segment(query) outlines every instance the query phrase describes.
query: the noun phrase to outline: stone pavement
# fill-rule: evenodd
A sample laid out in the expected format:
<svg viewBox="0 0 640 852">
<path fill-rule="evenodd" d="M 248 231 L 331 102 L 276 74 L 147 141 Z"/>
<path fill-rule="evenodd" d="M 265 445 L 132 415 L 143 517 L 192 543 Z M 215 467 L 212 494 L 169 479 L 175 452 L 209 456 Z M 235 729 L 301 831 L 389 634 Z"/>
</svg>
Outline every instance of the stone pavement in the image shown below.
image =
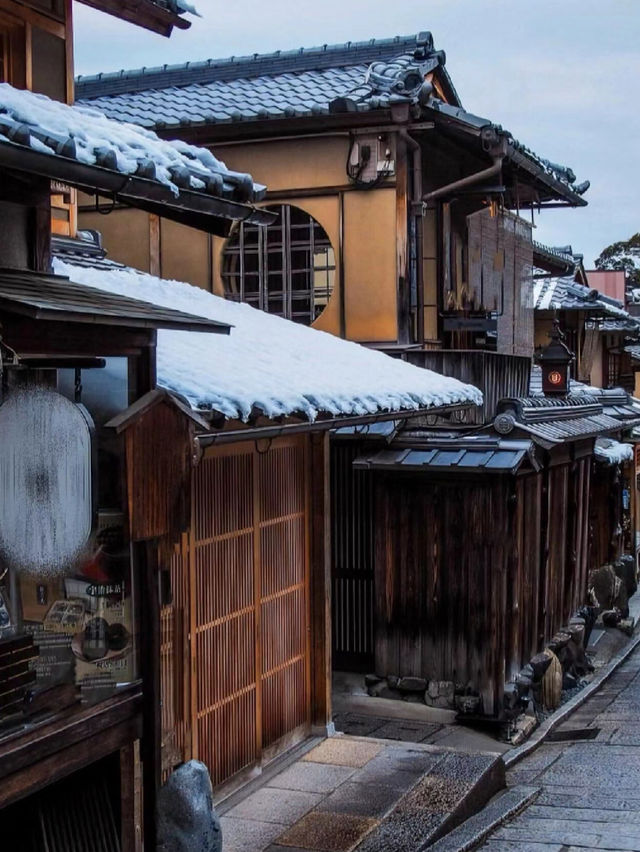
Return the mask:
<svg viewBox="0 0 640 852">
<path fill-rule="evenodd" d="M 337 736 L 325 740 L 250 793 L 234 797 L 230 803 L 220 807 L 224 852 L 348 852 L 357 848 L 363 852 L 417 852 L 422 839 L 427 839 L 442 827 L 465 819 L 504 785 L 504 764 L 495 754 L 461 754 L 427 745 Z"/>
<path fill-rule="evenodd" d="M 564 737 L 566 741 L 547 742 L 507 773 L 508 785 L 529 785 L 541 788 L 539 795 L 525 810 L 498 829 L 480 848 L 486 852 L 574 852 L 578 850 L 640 850 L 640 648 L 613 674 L 596 693 L 554 732 L 554 737 Z"/>
</svg>

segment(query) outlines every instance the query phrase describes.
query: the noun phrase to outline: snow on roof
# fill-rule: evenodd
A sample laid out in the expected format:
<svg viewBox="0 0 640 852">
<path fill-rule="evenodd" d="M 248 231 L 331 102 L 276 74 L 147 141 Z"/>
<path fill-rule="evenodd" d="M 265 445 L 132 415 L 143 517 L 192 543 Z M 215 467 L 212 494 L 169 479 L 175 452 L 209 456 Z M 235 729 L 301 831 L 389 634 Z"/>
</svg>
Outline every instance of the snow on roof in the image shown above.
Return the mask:
<svg viewBox="0 0 640 852">
<path fill-rule="evenodd" d="M 123 266 L 107 271 L 73 265 L 55 258 L 54 271 L 78 283 L 206 317 L 230 324 L 232 328 L 229 336 L 167 331 L 158 331 L 157 354 L 158 384 L 187 399 L 193 408 L 216 410 L 228 418 L 247 420 L 255 408 L 270 418 L 300 413 L 313 422 L 321 413 L 356 416 L 459 404 L 482 404 L 482 394 L 477 388 L 325 333 L 264 312 L 248 305 L 229 301 L 186 283 L 164 280 Z"/>
<path fill-rule="evenodd" d="M 614 465 L 633 460 L 634 452 L 632 444 L 622 443 L 610 438 L 605 437 L 601 437 L 596 439 L 594 451 L 595 458 L 600 461 L 610 465 Z"/>
<path fill-rule="evenodd" d="M 84 106 L 69 106 L 39 94 L 17 89 L 3 82 L 0 86 L 0 141 L 24 146 L 38 152 L 66 157 L 91 166 L 96 165 L 127 175 L 137 175 L 155 180 L 167 186 L 178 197 L 181 187 L 223 197 L 239 197 L 243 201 L 263 196 L 265 187 L 254 184 L 249 175 L 231 171 L 207 149 L 191 145 L 185 142 L 161 140 L 154 132 L 135 125 L 111 120 L 95 108 Z"/>
</svg>

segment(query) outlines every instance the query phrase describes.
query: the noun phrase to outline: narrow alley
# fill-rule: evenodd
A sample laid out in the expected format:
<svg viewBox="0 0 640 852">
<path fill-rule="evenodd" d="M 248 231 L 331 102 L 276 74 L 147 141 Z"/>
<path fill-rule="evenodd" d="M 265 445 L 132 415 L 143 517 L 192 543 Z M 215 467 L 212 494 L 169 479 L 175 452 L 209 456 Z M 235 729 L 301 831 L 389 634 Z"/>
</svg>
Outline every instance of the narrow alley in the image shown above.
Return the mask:
<svg viewBox="0 0 640 852">
<path fill-rule="evenodd" d="M 557 741 L 544 744 L 507 774 L 508 788 L 523 787 L 539 788 L 539 792 L 521 813 L 495 831 L 481 848 L 485 852 L 573 852 L 577 850 L 640 850 L 640 649 L 637 649 L 586 703 L 566 720 L 553 734 Z"/>
</svg>

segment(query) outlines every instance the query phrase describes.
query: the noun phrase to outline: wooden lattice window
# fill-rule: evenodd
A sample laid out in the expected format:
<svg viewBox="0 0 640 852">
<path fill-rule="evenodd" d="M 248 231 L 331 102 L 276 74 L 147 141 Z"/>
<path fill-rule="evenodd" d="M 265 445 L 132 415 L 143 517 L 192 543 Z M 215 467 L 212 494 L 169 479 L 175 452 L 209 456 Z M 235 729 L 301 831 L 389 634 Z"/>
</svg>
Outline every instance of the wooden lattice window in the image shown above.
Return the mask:
<svg viewBox="0 0 640 852">
<path fill-rule="evenodd" d="M 607 382 L 606 387 L 610 388 L 620 386 L 622 361 L 621 354 L 617 352 L 608 351 L 607 354 Z"/>
<path fill-rule="evenodd" d="M 274 313 L 304 324 L 312 324 L 326 307 L 334 287 L 336 266 L 334 250 L 326 232 L 312 216 L 299 208 L 284 204 L 268 208 L 278 214 L 276 221 L 268 226 L 258 226 L 246 223 L 239 224 L 234 227 L 223 252 L 222 275 L 226 296 L 234 300 L 246 302 L 270 313 Z"/>
</svg>

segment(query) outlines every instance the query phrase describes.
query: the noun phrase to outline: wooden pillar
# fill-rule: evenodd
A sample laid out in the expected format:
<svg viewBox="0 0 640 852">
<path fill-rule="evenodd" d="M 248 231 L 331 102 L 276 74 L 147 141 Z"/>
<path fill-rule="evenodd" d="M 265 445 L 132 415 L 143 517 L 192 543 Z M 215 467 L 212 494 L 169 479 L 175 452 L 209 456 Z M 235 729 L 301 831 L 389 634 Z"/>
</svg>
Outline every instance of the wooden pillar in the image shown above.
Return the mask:
<svg viewBox="0 0 640 852">
<path fill-rule="evenodd" d="M 139 800 L 139 779 L 137 773 L 139 766 L 136 743 L 132 742 L 120 749 L 121 806 L 121 846 L 122 852 L 141 852 L 141 837 L 139 821 L 140 814 L 138 810 Z"/>
<path fill-rule="evenodd" d="M 149 214 L 149 270 L 151 275 L 160 276 L 161 274 L 160 222 L 160 217 L 155 214 Z"/>
<path fill-rule="evenodd" d="M 408 235 L 409 219 L 408 176 L 407 147 L 404 138 L 397 137 L 396 142 L 396 258 L 397 280 L 397 307 L 398 343 L 407 343 L 412 339 L 411 330 L 411 288 L 409 254 L 409 239 Z"/>
<path fill-rule="evenodd" d="M 161 781 L 161 743 L 162 733 L 161 710 L 160 627 L 160 611 L 157 554 L 155 545 L 149 541 L 135 544 L 136 556 L 136 568 L 141 579 L 141 627 L 140 662 L 143 681 L 143 735 L 141 747 L 143 768 L 143 824 L 145 849 L 156 849 L 156 806 L 157 794 Z"/>
<path fill-rule="evenodd" d="M 313 727 L 324 733 L 332 721 L 331 702 L 331 544 L 329 440 L 329 432 L 311 434 L 310 440 L 310 556 L 311 632 L 311 722 Z"/>
</svg>

